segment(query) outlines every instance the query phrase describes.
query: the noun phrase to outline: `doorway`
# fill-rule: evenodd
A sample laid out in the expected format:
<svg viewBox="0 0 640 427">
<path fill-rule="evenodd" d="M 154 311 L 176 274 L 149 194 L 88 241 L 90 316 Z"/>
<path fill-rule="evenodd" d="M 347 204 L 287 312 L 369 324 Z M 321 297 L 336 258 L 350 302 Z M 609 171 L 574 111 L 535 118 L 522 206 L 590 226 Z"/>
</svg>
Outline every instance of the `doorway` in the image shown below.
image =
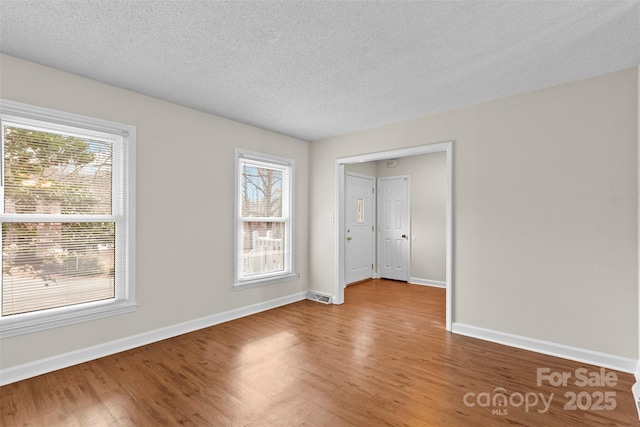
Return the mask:
<svg viewBox="0 0 640 427">
<path fill-rule="evenodd" d="M 375 197 L 375 177 L 364 175 L 346 172 L 346 213 L 345 276 L 346 285 L 373 277 L 374 247 L 374 231 L 375 219 L 374 215 Z"/>
<path fill-rule="evenodd" d="M 380 278 L 408 282 L 409 278 L 410 254 L 410 246 L 409 242 L 410 230 L 409 185 L 410 177 L 406 176 L 378 178 L 378 271 Z"/>
<path fill-rule="evenodd" d="M 367 162 L 408 157 L 418 155 L 442 152 L 446 153 L 447 173 L 446 240 L 446 278 L 445 282 L 446 294 L 446 329 L 450 331 L 453 317 L 453 282 L 452 278 L 453 252 L 452 226 L 453 212 L 453 141 L 439 143 L 408 148 L 360 155 L 336 159 L 336 211 L 335 242 L 336 266 L 334 283 L 333 304 L 344 304 L 346 238 L 344 239 L 346 229 L 345 224 L 345 186 L 346 180 L 345 165 Z"/>
</svg>

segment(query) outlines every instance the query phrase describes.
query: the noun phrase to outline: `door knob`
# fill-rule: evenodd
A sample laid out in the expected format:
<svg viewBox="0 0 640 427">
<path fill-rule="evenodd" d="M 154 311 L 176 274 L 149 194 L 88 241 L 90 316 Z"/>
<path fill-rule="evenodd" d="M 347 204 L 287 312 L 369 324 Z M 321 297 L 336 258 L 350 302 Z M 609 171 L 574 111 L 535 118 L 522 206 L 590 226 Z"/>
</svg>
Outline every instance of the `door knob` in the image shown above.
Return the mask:
<svg viewBox="0 0 640 427">
<path fill-rule="evenodd" d="M 352 237 L 348 236 L 350 237 L 347 237 L 348 242 L 349 241 L 352 240 Z"/>
<path fill-rule="evenodd" d="M 403 234 L 401 237 L 405 239 L 407 239 L 407 235 Z"/>
</svg>

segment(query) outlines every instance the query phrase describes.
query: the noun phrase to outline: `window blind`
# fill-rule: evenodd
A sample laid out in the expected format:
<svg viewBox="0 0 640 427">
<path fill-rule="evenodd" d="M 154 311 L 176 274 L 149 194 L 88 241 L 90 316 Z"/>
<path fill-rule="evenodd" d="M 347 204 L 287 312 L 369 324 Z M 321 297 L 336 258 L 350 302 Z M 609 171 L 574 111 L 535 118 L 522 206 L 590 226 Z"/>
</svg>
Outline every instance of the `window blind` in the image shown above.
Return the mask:
<svg viewBox="0 0 640 427">
<path fill-rule="evenodd" d="M 117 240 L 124 238 L 122 219 L 123 193 L 122 136 L 30 120 L 2 122 L 2 314 L 6 316 L 90 302 L 117 298 L 120 291 L 116 286 Z"/>
</svg>

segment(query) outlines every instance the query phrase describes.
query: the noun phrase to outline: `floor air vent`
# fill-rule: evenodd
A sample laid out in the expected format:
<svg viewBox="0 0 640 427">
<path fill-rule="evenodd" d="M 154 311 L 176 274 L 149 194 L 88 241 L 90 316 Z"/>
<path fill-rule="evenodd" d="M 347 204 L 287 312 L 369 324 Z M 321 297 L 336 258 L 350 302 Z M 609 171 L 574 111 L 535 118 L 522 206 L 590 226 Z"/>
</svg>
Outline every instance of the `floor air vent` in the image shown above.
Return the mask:
<svg viewBox="0 0 640 427">
<path fill-rule="evenodd" d="M 312 291 L 308 291 L 307 294 L 307 299 L 325 304 L 331 304 L 331 296 L 329 295 L 319 293 Z"/>
</svg>

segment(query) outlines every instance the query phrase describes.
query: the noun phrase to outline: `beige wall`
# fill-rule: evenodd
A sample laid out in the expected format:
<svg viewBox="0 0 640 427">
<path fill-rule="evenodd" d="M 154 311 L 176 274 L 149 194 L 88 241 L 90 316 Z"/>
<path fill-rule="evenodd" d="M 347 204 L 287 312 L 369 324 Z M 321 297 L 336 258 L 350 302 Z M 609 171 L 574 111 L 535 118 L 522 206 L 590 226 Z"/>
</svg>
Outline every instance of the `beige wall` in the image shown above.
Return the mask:
<svg viewBox="0 0 640 427">
<path fill-rule="evenodd" d="M 638 68 L 634 68 L 564 85 L 322 141 L 311 143 L 311 171 L 310 289 L 333 293 L 335 264 L 334 223 L 330 219 L 335 213 L 335 158 L 454 140 L 454 322 L 631 358 L 638 359 L 638 134 Z"/>
<path fill-rule="evenodd" d="M 345 172 L 351 172 L 371 176 L 375 177 L 377 173 L 377 167 L 376 162 L 365 162 L 359 163 L 349 164 L 345 165 Z"/>
<path fill-rule="evenodd" d="M 446 282 L 446 213 L 447 191 L 447 175 L 446 152 L 398 158 L 397 166 L 393 168 L 387 168 L 387 160 L 377 162 L 377 177 L 383 177 L 401 175 L 407 175 L 411 177 L 410 183 L 411 235 L 411 254 L 410 277 L 414 279 L 441 282 Z"/>
<path fill-rule="evenodd" d="M 3 339 L 0 355 L 2 369 L 234 309 L 303 291 L 308 288 L 308 143 L 113 87 L 10 57 L 1 56 L 0 96 L 4 98 L 137 126 L 137 299 L 139 306 L 135 313 Z M 236 147 L 291 158 L 296 161 L 296 237 L 295 268 L 303 278 L 274 285 L 238 291 L 232 290 L 234 266 L 234 151 Z"/>
</svg>

